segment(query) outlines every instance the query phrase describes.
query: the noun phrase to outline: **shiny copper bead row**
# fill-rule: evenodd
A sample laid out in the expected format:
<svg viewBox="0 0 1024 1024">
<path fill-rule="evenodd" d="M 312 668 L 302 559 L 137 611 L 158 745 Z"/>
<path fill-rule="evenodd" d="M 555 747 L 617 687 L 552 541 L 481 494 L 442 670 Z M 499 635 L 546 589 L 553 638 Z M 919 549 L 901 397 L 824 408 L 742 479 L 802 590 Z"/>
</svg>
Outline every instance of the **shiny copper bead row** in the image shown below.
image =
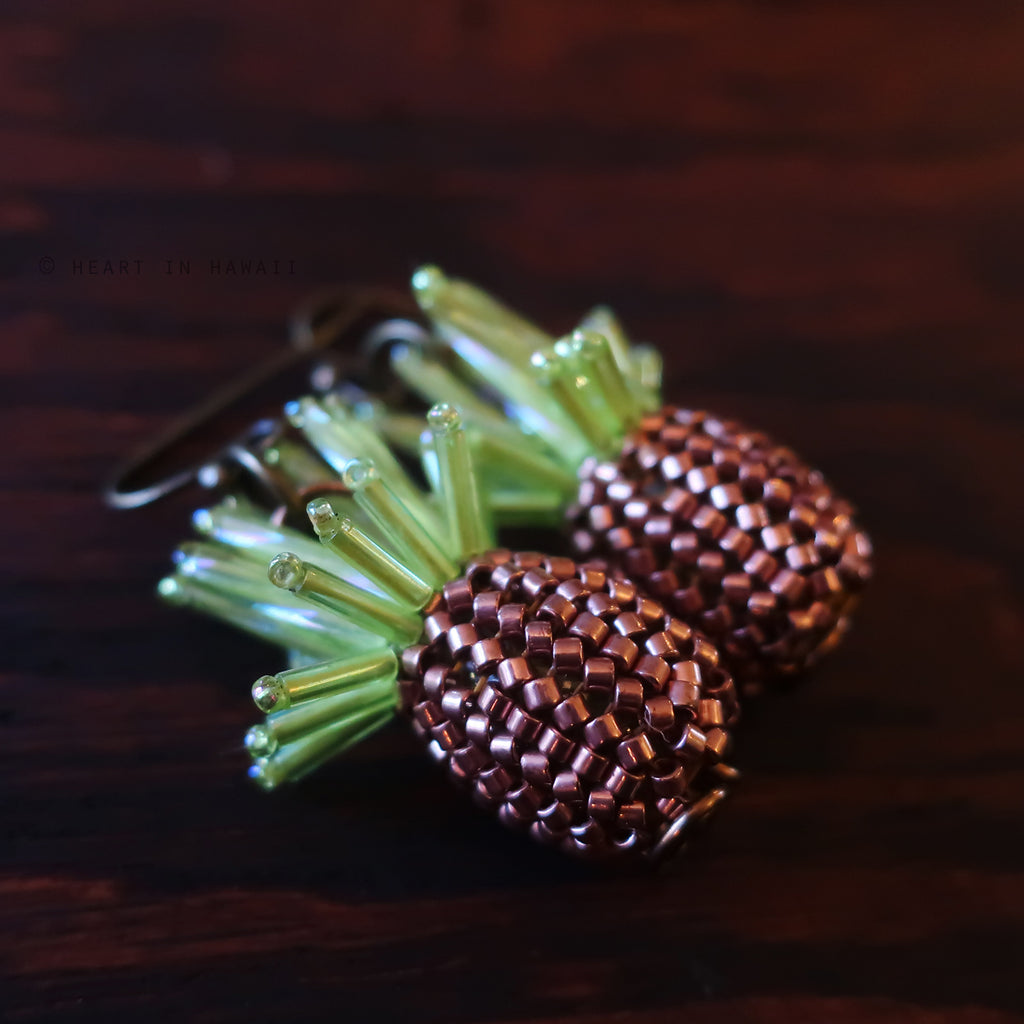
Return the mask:
<svg viewBox="0 0 1024 1024">
<path fill-rule="evenodd" d="M 507 825 L 527 829 L 537 839 L 583 855 L 604 856 L 651 849 L 681 815 L 732 771 L 721 764 L 738 711 L 735 688 L 713 645 L 627 581 L 612 578 L 601 568 L 537 554 L 494 551 L 469 565 L 464 576 L 447 584 L 426 611 L 424 642 L 403 652 L 402 704 L 435 758 Z"/>
<path fill-rule="evenodd" d="M 647 418 L 627 440 L 617 461 L 589 460 L 582 468 L 578 502 L 570 511 L 575 549 L 585 557 L 599 556 L 619 567 L 674 613 L 702 630 L 718 645 L 731 672 L 747 693 L 759 689 L 764 679 L 798 670 L 842 636 L 855 598 L 871 575 L 871 546 L 866 534 L 855 525 L 852 506 L 834 493 L 821 474 L 764 435 L 707 413 L 669 407 Z"/>
</svg>

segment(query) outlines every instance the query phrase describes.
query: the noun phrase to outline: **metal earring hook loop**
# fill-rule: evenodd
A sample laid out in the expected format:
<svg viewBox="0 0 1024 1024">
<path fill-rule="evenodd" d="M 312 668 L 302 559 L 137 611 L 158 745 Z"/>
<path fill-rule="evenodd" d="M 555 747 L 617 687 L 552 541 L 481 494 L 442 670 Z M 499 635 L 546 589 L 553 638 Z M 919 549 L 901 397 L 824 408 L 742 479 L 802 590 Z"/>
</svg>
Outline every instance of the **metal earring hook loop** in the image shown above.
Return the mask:
<svg viewBox="0 0 1024 1024">
<path fill-rule="evenodd" d="M 382 392 L 397 405 L 407 395 L 399 382 L 387 372 L 391 347 L 396 344 L 414 345 L 421 348 L 430 345 L 433 337 L 423 323 L 418 306 L 407 296 L 381 292 L 389 297 L 391 305 L 387 318 L 371 327 L 359 345 L 364 359 L 363 369 L 368 383 L 375 392 Z M 344 290 L 326 289 L 311 296 L 295 310 L 289 320 L 289 338 L 294 347 L 310 353 L 326 351 L 348 327 L 347 297 Z M 321 359 L 311 371 L 311 386 L 315 392 L 333 391 L 349 374 L 332 359 Z"/>
<path fill-rule="evenodd" d="M 108 506 L 119 509 L 132 509 L 146 506 L 197 480 L 204 468 L 212 479 L 220 475 L 210 467 L 233 465 L 252 472 L 249 444 L 253 428 L 215 453 L 160 476 L 157 468 L 190 442 L 195 441 L 265 385 L 321 355 L 363 327 L 370 329 L 383 321 L 394 324 L 403 322 L 425 334 L 424 329 L 407 318 L 418 316 L 418 308 L 406 295 L 382 289 L 337 288 L 313 296 L 295 310 L 288 322 L 289 347 L 240 375 L 171 423 L 133 457 L 119 467 L 102 493 Z M 334 363 L 334 379 L 356 373 L 365 366 L 366 344 L 355 353 L 345 352 L 341 367 Z M 275 420 L 260 423 L 261 432 L 272 430 Z M 375 340 L 369 354 L 375 352 L 379 343 Z"/>
</svg>

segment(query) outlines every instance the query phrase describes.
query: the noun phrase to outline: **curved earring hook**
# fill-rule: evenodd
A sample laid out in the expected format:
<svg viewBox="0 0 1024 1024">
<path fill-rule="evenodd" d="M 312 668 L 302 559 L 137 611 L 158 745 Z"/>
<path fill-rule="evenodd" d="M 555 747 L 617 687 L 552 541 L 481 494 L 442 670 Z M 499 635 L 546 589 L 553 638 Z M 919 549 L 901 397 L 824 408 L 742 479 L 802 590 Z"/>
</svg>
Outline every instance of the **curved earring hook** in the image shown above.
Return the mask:
<svg viewBox="0 0 1024 1024">
<path fill-rule="evenodd" d="M 290 347 L 239 376 L 170 424 L 117 470 L 103 492 L 107 505 L 119 509 L 141 508 L 199 479 L 204 469 L 212 484 L 222 476 L 216 469 L 236 466 L 253 473 L 252 456 L 249 447 L 252 429 L 220 450 L 212 459 L 208 457 L 162 475 L 157 471 L 174 453 L 211 428 L 220 419 L 226 417 L 263 386 L 324 352 L 363 326 L 382 319 L 397 332 L 399 324 L 406 325 L 394 336 L 406 341 L 413 331 L 422 339 L 428 337 L 426 330 L 413 319 L 420 315 L 415 303 L 403 294 L 381 289 L 337 288 L 315 294 L 299 306 L 290 317 L 288 328 Z M 378 350 L 382 339 L 379 330 L 384 324 L 375 324 L 358 354 L 364 359 Z M 260 421 L 259 432 L 264 435 L 277 421 Z M 350 355 L 346 362 L 346 375 L 359 365 Z M 330 376 L 331 387 L 340 375 L 336 367 Z M 265 474 L 257 473 L 261 483 L 266 485 Z M 321 374 L 320 382 L 326 382 L 326 375 Z M 314 386 L 319 382 L 314 370 Z"/>
</svg>

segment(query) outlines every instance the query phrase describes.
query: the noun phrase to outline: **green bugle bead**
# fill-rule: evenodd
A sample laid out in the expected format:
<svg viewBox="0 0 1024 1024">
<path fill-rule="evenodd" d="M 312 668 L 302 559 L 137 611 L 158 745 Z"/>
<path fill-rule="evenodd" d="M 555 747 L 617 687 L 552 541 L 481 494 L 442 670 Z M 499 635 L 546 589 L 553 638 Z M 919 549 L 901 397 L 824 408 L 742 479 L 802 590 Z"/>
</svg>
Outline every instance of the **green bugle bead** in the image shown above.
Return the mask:
<svg viewBox="0 0 1024 1024">
<path fill-rule="evenodd" d="M 337 395 L 329 395 L 319 400 L 308 396 L 286 404 L 285 412 L 293 426 L 301 430 L 321 455 L 339 475 L 343 474 L 345 466 L 353 459 L 364 458 L 373 462 L 382 478 L 386 479 L 390 488 L 397 493 L 416 518 L 430 527 L 436 527 L 434 514 L 427 502 L 381 437 L 367 424 L 354 415 Z"/>
<path fill-rule="evenodd" d="M 397 343 L 390 351 L 390 366 L 395 375 L 412 391 L 429 404 L 446 401 L 460 408 L 466 417 L 474 422 L 487 424 L 489 429 L 504 431 L 521 436 L 496 410 L 477 394 L 472 387 L 459 378 L 448 368 L 415 346 Z"/>
<path fill-rule="evenodd" d="M 640 391 L 641 403 L 645 411 L 656 411 L 662 405 L 661 394 L 663 371 L 663 359 L 660 351 L 652 346 L 634 346 L 632 357 Z"/>
<path fill-rule="evenodd" d="M 621 437 L 622 429 L 618 414 L 610 405 L 601 385 L 594 375 L 585 351 L 585 346 L 575 344 L 573 337 L 559 339 L 554 345 L 555 356 L 563 363 L 563 377 L 575 392 L 575 396 L 586 420 L 582 425 L 598 450 L 605 451 L 614 446 L 616 438 Z"/>
<path fill-rule="evenodd" d="M 478 440 L 486 439 L 502 452 L 502 458 L 511 456 L 517 460 L 510 468 L 513 472 L 526 467 L 528 459 L 531 467 L 539 465 L 540 472 L 557 473 L 570 472 L 561 466 L 543 437 L 535 434 L 525 434 L 495 407 L 480 397 L 476 391 L 448 368 L 415 346 L 396 345 L 391 348 L 390 358 L 393 371 L 408 387 L 431 405 L 443 402 L 458 408 L 468 429 L 472 428 L 472 443 L 475 451 Z M 484 469 L 482 461 L 477 464 Z"/>
<path fill-rule="evenodd" d="M 505 398 L 505 411 L 518 422 L 523 432 L 544 439 L 558 458 L 575 468 L 587 454 L 585 439 L 579 435 L 571 419 L 529 370 L 532 350 L 551 347 L 553 339 L 533 325 L 507 310 L 480 290 L 465 282 L 449 280 L 437 267 L 423 267 L 413 275 L 412 286 L 415 297 L 470 376 L 492 388 Z M 453 393 L 436 396 L 452 401 Z"/>
<path fill-rule="evenodd" d="M 352 458 L 363 458 L 372 461 L 381 475 L 415 516 L 430 528 L 434 526 L 435 516 L 427 498 L 416 485 L 384 439 L 368 424 L 357 416 L 337 393 L 329 393 L 322 398 L 323 406 L 331 416 L 343 423 L 358 445 Z M 340 466 L 343 472 L 344 463 Z"/>
<path fill-rule="evenodd" d="M 249 770 L 250 777 L 265 790 L 273 790 L 285 782 L 297 780 L 379 729 L 394 716 L 395 699 L 392 693 L 378 702 L 313 731 L 292 742 L 279 746 L 271 756 L 258 758 Z"/>
<path fill-rule="evenodd" d="M 541 526 L 562 527 L 565 522 L 566 497 L 563 492 L 551 490 L 538 490 L 514 488 L 494 488 L 487 491 L 488 505 L 497 521 L 503 526 Z"/>
<path fill-rule="evenodd" d="M 268 593 L 274 593 L 270 588 L 266 579 L 265 562 L 247 556 L 247 552 L 229 548 L 217 543 L 186 541 L 171 555 L 176 567 L 176 575 L 190 579 L 225 594 L 251 601 L 266 597 Z"/>
<path fill-rule="evenodd" d="M 412 277 L 411 288 L 418 303 L 445 335 L 478 339 L 504 361 L 521 366 L 527 362 L 533 350 L 551 343 L 551 338 L 536 326 L 495 299 L 484 290 L 464 280 L 449 278 L 437 266 L 429 265 L 418 269 Z"/>
<path fill-rule="evenodd" d="M 354 458 L 343 468 L 342 481 L 352 493 L 356 502 L 372 522 L 391 542 L 409 570 L 436 589 L 453 578 L 457 572 L 457 566 L 443 546 L 431 536 L 429 523 L 425 525 L 415 517 L 402 500 L 377 472 L 373 462 Z"/>
<path fill-rule="evenodd" d="M 307 505 L 307 514 L 322 544 L 356 569 L 384 593 L 400 604 L 417 611 L 423 608 L 435 593 L 434 589 L 404 566 L 354 525 L 350 519 L 337 516 L 329 501 L 317 499 Z"/>
<path fill-rule="evenodd" d="M 333 477 L 330 466 L 319 455 L 303 442 L 285 437 L 264 450 L 260 457 L 266 472 L 281 493 L 289 496 L 289 501 L 294 501 L 298 495 L 311 493 Z"/>
<path fill-rule="evenodd" d="M 572 348 L 580 355 L 588 374 L 595 382 L 616 425 L 616 432 L 620 438 L 639 423 L 643 411 L 628 383 L 620 371 L 607 338 L 593 331 L 580 329 L 572 334 Z"/>
<path fill-rule="evenodd" d="M 411 413 L 394 412 L 379 400 L 364 398 L 352 405 L 353 415 L 361 422 L 385 439 L 388 444 L 397 450 L 414 455 L 418 449 L 420 434 L 422 430 L 422 417 Z"/>
<path fill-rule="evenodd" d="M 285 552 L 276 556 L 270 563 L 268 576 L 273 585 L 299 595 L 315 604 L 328 609 L 354 624 L 391 642 L 405 644 L 413 642 L 422 632 L 422 618 L 390 600 L 356 587 L 317 565 L 305 562 L 293 553 Z"/>
<path fill-rule="evenodd" d="M 301 703 L 297 706 L 270 713 L 263 722 L 251 728 L 246 735 L 245 746 L 254 758 L 270 756 L 279 748 L 331 723 L 345 719 L 372 707 L 377 707 L 389 697 L 393 707 L 397 702 L 397 690 L 391 677 L 366 682 L 337 693 Z"/>
<path fill-rule="evenodd" d="M 502 435 L 495 435 L 479 430 L 470 434 L 470 444 L 476 456 L 476 464 L 485 480 L 498 479 L 513 480 L 520 484 L 527 484 L 533 488 L 543 487 L 557 490 L 565 494 L 567 499 L 575 490 L 577 485 L 577 475 L 530 445 L 530 439 L 522 436 L 511 440 Z"/>
<path fill-rule="evenodd" d="M 475 472 L 465 432 L 459 412 L 449 404 L 441 403 L 432 407 L 427 417 L 433 440 L 433 448 L 436 455 L 440 494 L 452 540 L 457 553 L 465 560 L 494 546 L 493 539 L 485 521 Z"/>
<path fill-rule="evenodd" d="M 192 522 L 197 532 L 234 550 L 239 554 L 264 566 L 277 553 L 283 550 L 292 550 L 304 558 L 315 558 L 320 549 L 317 542 L 292 529 L 271 523 L 266 512 L 241 497 L 229 497 L 212 507 L 198 509 L 193 513 Z"/>
<path fill-rule="evenodd" d="M 530 361 L 539 382 L 547 389 L 558 404 L 571 419 L 578 437 L 582 439 L 588 450 L 607 448 L 611 431 L 607 424 L 600 420 L 599 410 L 595 408 L 592 394 L 584 391 L 584 387 L 593 389 L 588 380 L 581 376 L 572 362 L 568 349 L 535 352 Z"/>
<path fill-rule="evenodd" d="M 621 374 L 627 377 L 633 373 L 630 343 L 618 319 L 610 308 L 602 305 L 591 310 L 580 324 L 580 330 L 593 332 L 607 339 L 615 362 Z"/>
<path fill-rule="evenodd" d="M 218 619 L 268 642 L 318 658 L 336 657 L 345 652 L 354 653 L 375 642 L 377 638 L 348 626 L 336 617 L 299 601 L 288 594 L 280 594 L 277 601 L 242 599 L 181 575 L 172 575 L 161 580 L 157 588 L 160 596 L 173 605 L 187 607 Z"/>
<path fill-rule="evenodd" d="M 280 711 L 297 704 L 378 679 L 387 679 L 393 682 L 398 673 L 398 662 L 395 654 L 388 646 L 349 657 L 336 658 L 299 668 L 291 668 L 272 675 L 264 675 L 253 684 L 252 694 L 255 705 L 265 713 Z"/>
</svg>

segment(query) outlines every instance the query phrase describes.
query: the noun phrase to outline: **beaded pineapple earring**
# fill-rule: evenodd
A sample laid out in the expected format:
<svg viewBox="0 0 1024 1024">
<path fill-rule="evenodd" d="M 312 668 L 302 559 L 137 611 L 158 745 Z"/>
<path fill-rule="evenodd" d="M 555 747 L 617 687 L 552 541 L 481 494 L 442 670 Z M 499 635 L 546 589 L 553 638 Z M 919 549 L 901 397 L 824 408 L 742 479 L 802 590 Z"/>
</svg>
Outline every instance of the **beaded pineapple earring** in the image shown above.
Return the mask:
<svg viewBox="0 0 1024 1024">
<path fill-rule="evenodd" d="M 246 735 L 254 780 L 268 790 L 298 778 L 384 725 L 398 711 L 409 717 L 433 757 L 502 821 L 569 852 L 603 859 L 629 853 L 660 859 L 721 802 L 736 772 L 722 761 L 738 709 L 734 684 L 712 643 L 622 578 L 609 575 L 600 564 L 496 548 L 460 414 L 449 404 L 433 406 L 421 444 L 428 493 L 419 488 L 383 442 L 336 397 L 290 402 L 285 414 L 308 445 L 306 461 L 315 456 L 325 496 L 310 500 L 306 511 L 319 542 L 274 520 L 255 505 L 236 495 L 193 515 L 203 541 L 183 544 L 158 592 L 169 601 L 201 610 L 278 643 L 292 653 L 293 667 L 256 680 L 252 696 L 266 718 Z M 295 449 L 285 460 L 294 469 L 301 461 Z"/>
<path fill-rule="evenodd" d="M 745 693 L 753 693 L 772 680 L 801 670 L 842 638 L 857 597 L 871 574 L 871 542 L 854 520 L 852 506 L 834 492 L 820 473 L 764 434 L 707 413 L 660 404 L 660 359 L 652 348 L 631 346 L 610 310 L 596 309 L 571 336 L 556 340 L 467 282 L 448 278 L 435 267 L 423 267 L 412 278 L 414 294 L 443 347 L 394 346 L 391 351 L 392 371 L 427 402 L 454 400 L 465 414 L 481 469 L 482 488 L 499 523 L 567 523 L 578 556 L 605 558 L 676 615 L 709 635 Z"/>
</svg>

